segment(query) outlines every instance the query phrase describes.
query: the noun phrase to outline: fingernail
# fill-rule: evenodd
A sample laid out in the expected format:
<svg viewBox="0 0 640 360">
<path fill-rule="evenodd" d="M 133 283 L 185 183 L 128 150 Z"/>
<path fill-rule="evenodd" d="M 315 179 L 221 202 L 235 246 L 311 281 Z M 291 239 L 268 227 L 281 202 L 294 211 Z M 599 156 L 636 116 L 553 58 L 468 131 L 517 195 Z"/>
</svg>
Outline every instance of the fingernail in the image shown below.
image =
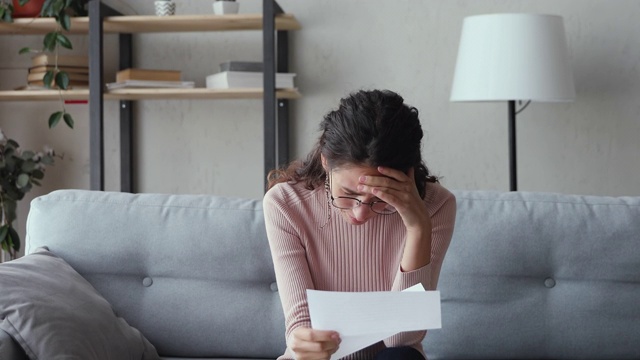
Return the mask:
<svg viewBox="0 0 640 360">
<path fill-rule="evenodd" d="M 358 191 L 362 191 L 364 189 L 364 185 L 358 185 L 357 188 Z"/>
<path fill-rule="evenodd" d="M 360 182 L 365 182 L 366 180 L 366 176 L 361 176 L 359 179 Z"/>
</svg>

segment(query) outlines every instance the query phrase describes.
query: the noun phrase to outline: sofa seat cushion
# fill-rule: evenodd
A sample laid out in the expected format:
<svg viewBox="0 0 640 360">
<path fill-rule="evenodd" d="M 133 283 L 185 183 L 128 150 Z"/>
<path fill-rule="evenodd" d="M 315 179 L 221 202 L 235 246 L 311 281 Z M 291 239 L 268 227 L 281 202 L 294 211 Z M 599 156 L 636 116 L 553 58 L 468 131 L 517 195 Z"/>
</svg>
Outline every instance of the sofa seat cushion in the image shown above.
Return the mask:
<svg viewBox="0 0 640 360">
<path fill-rule="evenodd" d="M 44 248 L 39 248 L 31 255 L 0 265 L 0 328 L 10 335 L 23 349 L 30 359 L 46 359 L 85 360 L 116 359 L 120 360 L 135 359 L 153 360 L 160 359 L 155 349 L 138 330 L 128 325 L 124 319 L 117 317 L 111 306 L 90 284 L 62 259 Z"/>
</svg>

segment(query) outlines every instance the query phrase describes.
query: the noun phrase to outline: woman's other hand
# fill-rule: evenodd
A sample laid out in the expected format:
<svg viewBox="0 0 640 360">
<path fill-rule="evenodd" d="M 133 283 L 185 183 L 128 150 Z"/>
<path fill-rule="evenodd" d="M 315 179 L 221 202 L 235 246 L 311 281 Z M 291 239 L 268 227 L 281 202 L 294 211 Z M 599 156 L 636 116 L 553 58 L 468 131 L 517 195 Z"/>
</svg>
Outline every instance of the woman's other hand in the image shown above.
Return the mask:
<svg viewBox="0 0 640 360">
<path fill-rule="evenodd" d="M 402 271 L 412 271 L 426 265 L 430 262 L 432 223 L 424 201 L 420 196 L 414 178 L 415 168 L 410 168 L 407 174 L 398 170 L 386 167 L 377 167 L 378 172 L 383 176 L 364 176 L 360 178 L 360 184 L 357 190 L 370 193 L 379 199 L 395 207 L 402 219 L 407 231 L 407 237 L 403 256 L 401 262 Z"/>
<path fill-rule="evenodd" d="M 331 355 L 337 351 L 341 340 L 338 333 L 334 331 L 315 330 L 310 328 L 302 327 L 298 327 L 291 333 L 289 347 L 295 354 L 296 360 L 325 360 L 330 359 Z"/>
</svg>

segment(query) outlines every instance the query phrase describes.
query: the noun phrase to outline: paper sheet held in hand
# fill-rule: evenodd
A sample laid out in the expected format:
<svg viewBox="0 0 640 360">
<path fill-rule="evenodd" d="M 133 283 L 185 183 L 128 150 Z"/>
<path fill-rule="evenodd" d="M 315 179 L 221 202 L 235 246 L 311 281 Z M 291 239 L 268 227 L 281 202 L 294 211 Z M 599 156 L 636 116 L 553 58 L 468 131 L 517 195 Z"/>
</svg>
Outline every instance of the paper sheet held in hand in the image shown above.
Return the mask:
<svg viewBox="0 0 640 360">
<path fill-rule="evenodd" d="M 339 292 L 307 290 L 308 305 L 313 329 L 338 331 L 342 341 L 338 350 L 331 358 L 331 360 L 339 359 L 365 347 L 389 337 L 399 332 L 434 329 L 441 328 L 441 318 L 440 295 L 439 291 L 424 291 L 423 286 L 419 284 L 400 292 Z"/>
</svg>

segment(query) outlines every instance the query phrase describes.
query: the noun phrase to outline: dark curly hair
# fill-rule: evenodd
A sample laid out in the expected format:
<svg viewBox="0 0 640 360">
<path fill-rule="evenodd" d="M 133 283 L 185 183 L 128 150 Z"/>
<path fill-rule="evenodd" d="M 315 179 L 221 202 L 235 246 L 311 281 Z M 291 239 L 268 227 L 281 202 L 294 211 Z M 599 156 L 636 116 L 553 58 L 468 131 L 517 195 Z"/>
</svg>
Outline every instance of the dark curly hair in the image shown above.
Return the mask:
<svg viewBox="0 0 640 360">
<path fill-rule="evenodd" d="M 321 161 L 321 153 L 326 158 L 328 165 L 332 168 L 350 164 L 374 167 L 381 166 L 393 168 L 407 173 L 411 167 L 415 168 L 415 180 L 420 196 L 424 198 L 426 182 L 438 182 L 437 177 L 431 175 L 421 157 L 421 142 L 423 135 L 417 109 L 405 104 L 401 96 L 389 90 L 375 90 L 367 91 L 361 90 L 341 99 L 339 107 L 325 115 L 320 125 L 321 134 L 318 141 L 305 160 L 292 162 L 287 168 L 270 171 L 268 178 L 268 189 L 280 182 L 304 182 L 307 188 L 311 190 L 324 185 L 326 174 Z"/>
</svg>

